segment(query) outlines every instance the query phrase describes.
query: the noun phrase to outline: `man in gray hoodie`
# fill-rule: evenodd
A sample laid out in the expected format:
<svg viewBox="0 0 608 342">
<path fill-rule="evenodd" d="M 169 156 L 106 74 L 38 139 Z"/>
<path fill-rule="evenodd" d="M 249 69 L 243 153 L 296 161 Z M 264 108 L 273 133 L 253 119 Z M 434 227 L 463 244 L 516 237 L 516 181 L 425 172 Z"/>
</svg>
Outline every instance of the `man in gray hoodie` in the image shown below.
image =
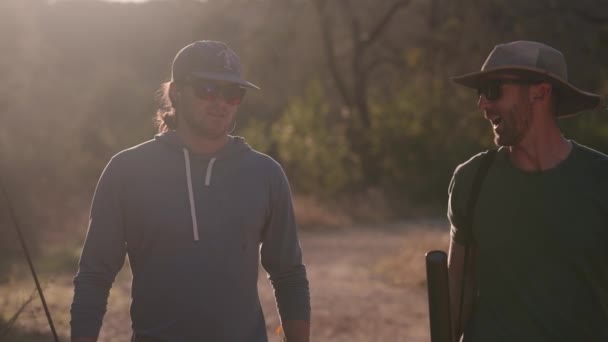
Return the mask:
<svg viewBox="0 0 608 342">
<path fill-rule="evenodd" d="M 183 48 L 174 59 L 172 66 L 172 80 L 163 86 L 165 104 L 158 112 L 159 134 L 152 140 L 121 152 L 112 158 L 99 180 L 92 204 L 89 228 L 76 278 L 71 323 L 72 341 L 96 341 L 106 308 L 109 289 L 128 254 L 133 275 L 131 315 L 133 331 L 132 341 L 248 341 L 267 341 L 266 327 L 257 291 L 258 265 L 260 259 L 273 285 L 278 309 L 287 341 L 310 341 L 310 304 L 308 282 L 298 239 L 289 184 L 281 166 L 270 157 L 255 151 L 239 137 L 231 136 L 237 109 L 248 88 L 259 88 L 243 79 L 239 58 L 226 44 L 214 41 L 197 41 Z"/>
</svg>

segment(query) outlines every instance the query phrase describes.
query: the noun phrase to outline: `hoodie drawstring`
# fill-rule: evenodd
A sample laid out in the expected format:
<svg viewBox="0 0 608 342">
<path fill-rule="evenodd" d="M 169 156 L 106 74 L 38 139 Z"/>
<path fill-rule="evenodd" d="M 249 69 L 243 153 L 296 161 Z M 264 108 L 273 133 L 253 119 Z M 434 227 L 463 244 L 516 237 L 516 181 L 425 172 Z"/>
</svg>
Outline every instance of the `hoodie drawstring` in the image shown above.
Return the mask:
<svg viewBox="0 0 608 342">
<path fill-rule="evenodd" d="M 216 160 L 215 156 L 214 158 L 211 158 L 208 164 L 206 173 L 205 182 L 205 186 L 210 186 L 210 182 L 212 173 L 213 166 Z"/>
<path fill-rule="evenodd" d="M 193 236 L 195 242 L 199 240 L 197 220 L 196 210 L 194 202 L 192 183 L 190 164 L 190 160 L 188 151 L 184 147 L 183 151 L 185 160 L 185 165 L 187 181 L 189 199 L 190 207 L 192 222 Z"/>
<path fill-rule="evenodd" d="M 187 183 L 191 216 L 192 222 L 193 235 L 194 241 L 199 241 L 199 236 L 197 220 L 196 209 L 193 192 L 191 170 L 189 153 L 187 149 L 183 148 L 185 164 Z M 215 157 L 210 159 L 207 167 L 205 179 L 205 186 L 210 186 L 210 182 L 213 168 L 216 159 Z"/>
</svg>

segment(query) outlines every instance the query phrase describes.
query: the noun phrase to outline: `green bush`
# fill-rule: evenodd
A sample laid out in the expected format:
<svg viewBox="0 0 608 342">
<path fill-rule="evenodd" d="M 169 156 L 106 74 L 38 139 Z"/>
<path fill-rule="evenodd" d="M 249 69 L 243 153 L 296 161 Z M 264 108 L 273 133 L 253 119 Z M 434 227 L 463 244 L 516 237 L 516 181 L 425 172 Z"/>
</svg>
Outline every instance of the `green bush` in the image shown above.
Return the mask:
<svg viewBox="0 0 608 342">
<path fill-rule="evenodd" d="M 337 122 L 331 122 L 331 114 L 330 107 L 323 97 L 324 90 L 320 82 L 312 80 L 303 96 L 291 98 L 284 113 L 280 119 L 272 125 L 271 132 L 272 139 L 275 143 L 278 156 L 298 191 L 305 193 L 313 193 L 323 196 L 330 196 L 346 190 L 348 186 L 359 181 L 361 177 L 360 164 L 359 160 L 352 152 L 345 137 L 344 126 Z"/>
</svg>

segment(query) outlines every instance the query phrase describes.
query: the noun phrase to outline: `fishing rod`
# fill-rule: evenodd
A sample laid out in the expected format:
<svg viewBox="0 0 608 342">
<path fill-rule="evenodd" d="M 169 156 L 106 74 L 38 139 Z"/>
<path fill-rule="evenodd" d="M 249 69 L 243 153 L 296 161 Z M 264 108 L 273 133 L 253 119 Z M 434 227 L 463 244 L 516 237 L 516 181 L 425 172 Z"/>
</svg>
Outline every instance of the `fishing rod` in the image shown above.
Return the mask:
<svg viewBox="0 0 608 342">
<path fill-rule="evenodd" d="M 6 203 L 8 211 L 14 226 L 16 230 L 23 250 L 36 285 L 37 290 L 39 294 L 48 322 L 54 338 L 54 342 L 60 342 L 54 326 L 45 298 L 36 273 L 23 235 L 14 210 L 9 199 L 8 194 L 3 184 L 0 179 L 0 188 Z"/>
</svg>

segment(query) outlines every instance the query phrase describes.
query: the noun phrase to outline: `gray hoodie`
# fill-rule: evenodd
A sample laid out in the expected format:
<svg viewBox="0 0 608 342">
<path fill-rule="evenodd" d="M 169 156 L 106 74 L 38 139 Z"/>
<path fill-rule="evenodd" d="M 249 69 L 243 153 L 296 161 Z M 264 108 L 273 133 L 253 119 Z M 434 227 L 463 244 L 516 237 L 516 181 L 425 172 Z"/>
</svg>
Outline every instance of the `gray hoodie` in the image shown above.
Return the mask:
<svg viewBox="0 0 608 342">
<path fill-rule="evenodd" d="M 81 257 L 79 270 L 74 280 L 75 290 L 71 313 L 72 336 L 97 336 L 105 313 L 109 289 L 128 254 L 133 275 L 131 314 L 134 332 L 170 341 L 267 341 L 266 329 L 257 291 L 259 258 L 273 285 L 281 320 L 310 320 L 310 307 L 308 283 L 300 249 L 288 181 L 280 165 L 269 157 L 253 150 L 239 137 L 234 137 L 217 153 L 211 156 L 196 155 L 181 143 L 174 131 L 158 135 L 155 139 L 121 152 L 112 158 L 99 180 L 92 204 L 89 228 Z"/>
</svg>

